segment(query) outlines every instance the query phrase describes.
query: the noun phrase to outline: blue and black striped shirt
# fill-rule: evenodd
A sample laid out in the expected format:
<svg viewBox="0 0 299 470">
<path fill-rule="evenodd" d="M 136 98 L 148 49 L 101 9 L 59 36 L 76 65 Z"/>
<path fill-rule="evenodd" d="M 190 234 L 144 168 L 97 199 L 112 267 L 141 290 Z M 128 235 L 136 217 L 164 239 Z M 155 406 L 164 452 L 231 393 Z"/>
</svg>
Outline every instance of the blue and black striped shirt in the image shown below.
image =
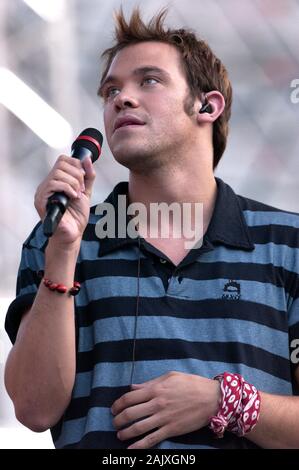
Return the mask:
<svg viewBox="0 0 299 470">
<path fill-rule="evenodd" d="M 177 267 L 161 252 L 143 239 L 121 238 L 98 240 L 94 226 L 100 218 L 92 207 L 88 225 L 85 230 L 76 268 L 76 278 L 81 284 L 81 291 L 75 299 L 76 308 L 77 362 L 75 383 L 70 404 L 61 419 L 51 431 L 55 446 L 59 448 L 125 448 L 134 441 L 121 442 L 116 437 L 110 409 L 114 401 L 130 389 L 133 370 L 133 383 L 141 383 L 171 371 L 195 374 L 210 378 L 225 371 L 240 373 L 260 390 L 273 394 L 290 395 L 297 393 L 294 380 L 295 365 L 290 360 L 290 342 L 299 336 L 299 215 L 277 209 L 235 194 L 229 186 L 217 178 L 218 193 L 213 216 L 200 248 L 190 250 Z M 24 244 L 17 285 L 17 296 L 7 312 L 6 329 L 14 343 L 22 312 L 32 304 L 39 282 L 36 272 L 43 269 L 46 241 L 39 223 Z M 215 439 L 208 427 L 197 431 L 172 438 L 159 444 L 157 448 L 244 448 L 256 446 L 245 438 L 239 438 L 227 432 L 223 439 Z M 120 182 L 106 200 L 116 207 L 118 194 L 127 194 L 128 182 Z M 135 361 L 132 369 L 132 354 L 135 337 Z M 138 319 L 135 325 L 137 299 L 138 303 Z"/>
</svg>

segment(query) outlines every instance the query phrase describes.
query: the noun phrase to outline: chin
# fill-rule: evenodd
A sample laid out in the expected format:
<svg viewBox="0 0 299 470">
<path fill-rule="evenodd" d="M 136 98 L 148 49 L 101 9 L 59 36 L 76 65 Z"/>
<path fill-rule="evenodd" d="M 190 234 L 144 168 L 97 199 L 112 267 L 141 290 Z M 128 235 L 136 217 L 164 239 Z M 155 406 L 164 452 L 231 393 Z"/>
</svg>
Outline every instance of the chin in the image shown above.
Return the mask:
<svg viewBox="0 0 299 470">
<path fill-rule="evenodd" d="M 125 165 L 126 162 L 137 161 L 144 158 L 145 152 L 145 145 L 137 144 L 136 140 L 128 140 L 122 139 L 122 141 L 112 144 L 110 148 L 115 160 L 121 164 Z"/>
<path fill-rule="evenodd" d="M 144 166 L 144 154 L 135 151 L 134 153 L 130 152 L 125 152 L 122 148 L 122 152 L 113 152 L 113 155 L 116 161 L 130 170 L 133 170 L 138 167 Z"/>
<path fill-rule="evenodd" d="M 141 174 L 148 174 L 152 170 L 158 166 L 154 159 L 152 155 L 145 152 L 144 148 L 139 151 L 135 147 L 134 152 L 130 151 L 124 151 L 124 149 L 120 152 L 113 152 L 114 157 L 117 162 L 131 171 Z"/>
</svg>

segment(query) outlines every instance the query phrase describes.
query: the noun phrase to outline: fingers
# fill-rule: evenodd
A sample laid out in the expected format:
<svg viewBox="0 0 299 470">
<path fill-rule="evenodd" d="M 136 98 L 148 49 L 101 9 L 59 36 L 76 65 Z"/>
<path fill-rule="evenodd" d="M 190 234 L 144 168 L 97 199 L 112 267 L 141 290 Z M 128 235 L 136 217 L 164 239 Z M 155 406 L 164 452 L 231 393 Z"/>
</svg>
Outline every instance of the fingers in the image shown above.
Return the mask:
<svg viewBox="0 0 299 470">
<path fill-rule="evenodd" d="M 151 416 L 135 423 L 128 427 L 120 431 L 118 431 L 117 435 L 118 439 L 123 440 L 127 440 L 144 434 L 158 427 L 159 425 L 159 418 L 156 416 Z"/>
<path fill-rule="evenodd" d="M 152 398 L 153 398 L 153 394 L 151 390 L 147 388 L 143 389 L 129 392 L 125 394 L 113 403 L 112 408 L 111 406 L 111 411 L 113 415 L 117 415 L 126 408 L 130 407 L 134 405 L 148 401 Z"/>
<path fill-rule="evenodd" d="M 119 430 L 125 426 L 144 417 L 151 416 L 155 410 L 153 400 L 145 403 L 139 404 L 123 411 L 119 414 L 113 419 L 113 424 L 116 430 Z"/>
<path fill-rule="evenodd" d="M 51 180 L 45 189 L 44 195 L 48 198 L 49 197 L 56 192 L 62 192 L 66 194 L 69 198 L 70 199 L 74 199 L 79 198 L 81 197 L 81 193 L 80 191 L 76 191 L 67 181 L 63 181 Z"/>
<path fill-rule="evenodd" d="M 87 157 L 80 161 L 74 158 L 65 156 L 60 156 L 56 164 L 53 169 L 53 178 L 58 180 L 63 181 L 71 185 L 78 193 L 83 192 L 90 198 L 92 192 L 92 188 L 96 175 L 91 159 Z"/>
<path fill-rule="evenodd" d="M 159 429 L 148 435 L 144 438 L 128 447 L 127 449 L 142 449 L 151 448 L 153 447 L 164 440 L 168 438 L 167 430 L 163 427 Z"/>
<path fill-rule="evenodd" d="M 82 165 L 84 172 L 85 170 L 85 177 L 84 181 L 85 185 L 85 194 L 89 197 L 91 196 L 92 188 L 96 175 L 92 162 L 90 158 L 86 158 L 82 161 Z"/>
<path fill-rule="evenodd" d="M 54 180 L 50 181 L 49 187 L 52 182 L 61 182 L 66 184 L 71 187 L 75 193 L 79 195 L 80 192 L 84 192 L 85 190 L 84 179 L 82 183 L 79 179 L 59 169 L 58 168 L 53 176 L 53 179 Z"/>
<path fill-rule="evenodd" d="M 76 192 L 84 192 L 85 188 L 84 180 L 85 172 L 82 166 L 80 161 L 74 158 L 62 155 L 58 159 L 49 175 L 50 179 L 59 181 L 63 181 L 72 186 Z"/>
<path fill-rule="evenodd" d="M 71 199 L 80 199 L 83 193 L 90 197 L 93 182 L 95 178 L 95 173 L 90 159 L 86 158 L 82 164 L 80 160 L 65 155 L 61 155 L 56 162 L 49 174 L 37 189 L 35 196 L 35 206 L 41 218 L 45 215 L 47 201 L 50 196 L 56 192 L 63 192 Z"/>
</svg>

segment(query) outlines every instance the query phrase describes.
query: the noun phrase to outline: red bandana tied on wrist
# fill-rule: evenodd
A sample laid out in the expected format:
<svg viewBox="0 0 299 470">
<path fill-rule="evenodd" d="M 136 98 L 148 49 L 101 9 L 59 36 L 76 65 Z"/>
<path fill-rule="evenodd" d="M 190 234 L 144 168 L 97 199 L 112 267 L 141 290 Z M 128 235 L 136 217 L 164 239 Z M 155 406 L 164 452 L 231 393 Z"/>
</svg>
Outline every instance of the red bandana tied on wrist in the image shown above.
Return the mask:
<svg viewBox="0 0 299 470">
<path fill-rule="evenodd" d="M 246 382 L 240 374 L 236 374 L 225 372 L 214 377 L 214 379 L 220 381 L 221 393 L 221 400 L 219 409 L 217 415 L 212 417 L 210 420 L 209 428 L 215 433 L 217 438 L 222 438 L 225 430 L 231 431 L 241 437 L 252 430 L 256 424 L 258 420 L 260 412 L 260 395 L 257 389 L 252 385 Z"/>
</svg>

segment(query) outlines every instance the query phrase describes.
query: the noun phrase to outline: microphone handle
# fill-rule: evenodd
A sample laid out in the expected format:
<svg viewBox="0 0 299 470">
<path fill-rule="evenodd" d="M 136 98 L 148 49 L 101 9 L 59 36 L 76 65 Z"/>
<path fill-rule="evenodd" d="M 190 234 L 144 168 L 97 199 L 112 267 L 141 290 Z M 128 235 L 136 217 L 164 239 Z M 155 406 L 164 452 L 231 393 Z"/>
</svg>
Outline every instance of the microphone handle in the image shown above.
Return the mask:
<svg viewBox="0 0 299 470">
<path fill-rule="evenodd" d="M 47 213 L 43 223 L 43 232 L 46 237 L 51 237 L 54 233 L 69 203 L 69 197 L 65 193 L 61 192 L 57 192 L 48 198 L 47 207 L 46 205 Z M 80 160 L 81 162 L 84 158 L 89 157 L 93 160 L 92 157 L 93 157 L 92 153 L 89 149 L 80 146 L 75 148 L 72 152 L 71 156 Z"/>
</svg>

